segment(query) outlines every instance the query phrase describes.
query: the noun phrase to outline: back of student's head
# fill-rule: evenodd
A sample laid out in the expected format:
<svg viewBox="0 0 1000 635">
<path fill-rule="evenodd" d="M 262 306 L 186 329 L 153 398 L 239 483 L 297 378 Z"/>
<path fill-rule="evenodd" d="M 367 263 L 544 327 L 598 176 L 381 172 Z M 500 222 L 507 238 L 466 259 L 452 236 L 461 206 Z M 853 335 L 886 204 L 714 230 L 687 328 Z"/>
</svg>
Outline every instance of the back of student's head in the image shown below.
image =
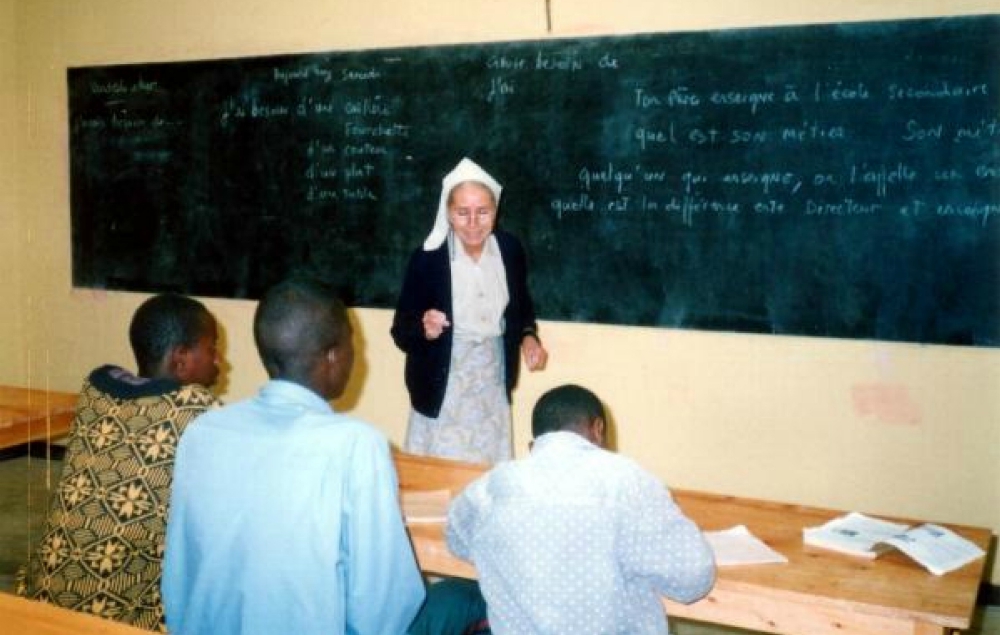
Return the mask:
<svg viewBox="0 0 1000 635">
<path fill-rule="evenodd" d="M 134 313 L 129 330 L 129 338 L 138 368 L 139 375 L 145 377 L 153 377 L 167 355 L 177 346 L 194 347 L 214 319 L 203 304 L 191 298 L 178 294 L 168 293 L 154 296 L 143 302 Z"/>
<path fill-rule="evenodd" d="M 589 390 L 577 385 L 570 384 L 557 387 L 543 394 L 535 404 L 532 414 L 532 437 L 537 438 L 546 433 L 565 430 L 570 431 L 581 432 L 597 418 L 605 419 L 605 411 L 599 398 Z"/>
<path fill-rule="evenodd" d="M 332 287 L 316 279 L 296 276 L 269 289 L 258 305 L 254 319 L 254 338 L 260 357 L 270 377 L 302 382 L 309 377 L 317 360 L 333 347 L 338 347 L 351 336 L 345 307 Z"/>
</svg>

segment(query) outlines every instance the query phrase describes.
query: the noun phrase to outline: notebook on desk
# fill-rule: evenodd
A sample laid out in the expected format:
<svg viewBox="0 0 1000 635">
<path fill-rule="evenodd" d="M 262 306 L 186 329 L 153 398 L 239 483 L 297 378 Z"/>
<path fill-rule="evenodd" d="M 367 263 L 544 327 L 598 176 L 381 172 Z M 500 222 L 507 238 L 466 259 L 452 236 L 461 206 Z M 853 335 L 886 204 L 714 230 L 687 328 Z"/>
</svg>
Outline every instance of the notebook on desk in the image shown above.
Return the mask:
<svg viewBox="0 0 1000 635">
<path fill-rule="evenodd" d="M 984 556 L 985 552 L 976 545 L 948 529 L 938 525 L 927 523 L 915 527 L 866 516 L 855 511 L 836 518 L 819 527 L 808 527 L 803 529 L 803 540 L 805 544 L 835 551 L 849 555 L 872 559 L 892 549 L 898 549 L 935 575 L 943 575 Z"/>
</svg>

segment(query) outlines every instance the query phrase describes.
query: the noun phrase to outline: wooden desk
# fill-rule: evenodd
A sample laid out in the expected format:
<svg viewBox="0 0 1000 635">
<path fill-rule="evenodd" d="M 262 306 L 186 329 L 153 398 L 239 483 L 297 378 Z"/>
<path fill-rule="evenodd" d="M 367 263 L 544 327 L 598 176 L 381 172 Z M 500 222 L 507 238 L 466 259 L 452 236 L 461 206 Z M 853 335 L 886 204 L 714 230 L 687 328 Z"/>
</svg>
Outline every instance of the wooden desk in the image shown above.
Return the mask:
<svg viewBox="0 0 1000 635">
<path fill-rule="evenodd" d="M 427 491 L 447 489 L 451 491 L 453 499 L 469 483 L 487 471 L 489 466 L 414 455 L 396 452 L 394 458 L 400 490 Z M 407 527 L 420 568 L 424 572 L 475 579 L 477 573 L 471 564 L 452 555 L 445 542 L 442 524 L 414 524 Z"/>
<path fill-rule="evenodd" d="M 69 393 L 0 386 L 0 450 L 13 447 L 40 440 L 55 439 L 66 435 L 70 430 L 78 397 L 77 393 Z"/>
<path fill-rule="evenodd" d="M 14 635 L 149 635 L 149 631 L 121 623 L 55 606 L 42 602 L 31 600 L 0 592 L 0 632 Z"/>
<path fill-rule="evenodd" d="M 845 556 L 805 546 L 802 541 L 802 528 L 822 524 L 844 512 L 688 491 L 673 492 L 678 505 L 704 530 L 717 530 L 741 524 L 789 559 L 789 564 L 720 568 L 716 586 L 708 598 L 689 606 L 666 602 L 668 614 L 774 633 L 821 635 L 839 633 L 928 635 L 968 629 L 986 561 L 983 557 L 959 570 L 938 578 L 900 552 L 887 553 L 874 561 Z M 988 529 L 947 525 L 952 529 L 987 551 L 992 534 Z M 901 519 L 909 524 L 918 524 L 917 520 Z"/>
<path fill-rule="evenodd" d="M 718 530 L 741 524 L 789 559 L 789 563 L 720 568 L 713 592 L 699 602 L 687 606 L 664 600 L 668 615 L 785 635 L 940 635 L 951 629 L 968 630 L 985 562 L 985 557 L 942 577 L 933 576 L 902 553 L 890 553 L 871 561 L 806 547 L 802 541 L 802 528 L 821 524 L 843 512 L 720 495 L 673 490 L 674 499 L 703 530 Z M 485 468 L 399 454 L 394 457 L 402 489 L 440 489 L 453 478 L 453 491 L 460 489 Z M 473 566 L 452 556 L 445 545 L 442 524 L 411 526 L 409 530 L 419 564 L 424 571 L 441 575 L 475 577 Z M 987 551 L 992 534 L 988 529 L 947 525 Z"/>
</svg>

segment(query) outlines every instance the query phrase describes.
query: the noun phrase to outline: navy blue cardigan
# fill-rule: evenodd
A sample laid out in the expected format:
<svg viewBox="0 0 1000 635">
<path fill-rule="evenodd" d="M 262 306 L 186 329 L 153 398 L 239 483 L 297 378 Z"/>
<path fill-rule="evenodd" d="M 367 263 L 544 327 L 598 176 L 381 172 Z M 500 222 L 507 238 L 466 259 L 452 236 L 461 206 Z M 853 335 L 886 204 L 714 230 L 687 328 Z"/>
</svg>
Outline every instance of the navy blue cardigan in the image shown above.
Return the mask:
<svg viewBox="0 0 1000 635">
<path fill-rule="evenodd" d="M 437 418 L 443 402 L 450 364 L 454 324 L 435 340 L 426 340 L 422 322 L 423 314 L 430 309 L 436 309 L 444 313 L 453 321 L 451 278 L 448 242 L 433 251 L 416 250 L 410 258 L 394 316 L 391 334 L 396 345 L 406 354 L 405 381 L 413 409 L 428 417 Z M 504 366 L 508 402 L 517 379 L 519 364 L 519 347 L 523 337 L 530 334 L 536 337 L 537 326 L 533 303 L 527 288 L 527 267 L 523 247 L 514 236 L 497 229 L 494 233 L 499 247 L 507 279 L 509 301 L 503 315 Z"/>
</svg>

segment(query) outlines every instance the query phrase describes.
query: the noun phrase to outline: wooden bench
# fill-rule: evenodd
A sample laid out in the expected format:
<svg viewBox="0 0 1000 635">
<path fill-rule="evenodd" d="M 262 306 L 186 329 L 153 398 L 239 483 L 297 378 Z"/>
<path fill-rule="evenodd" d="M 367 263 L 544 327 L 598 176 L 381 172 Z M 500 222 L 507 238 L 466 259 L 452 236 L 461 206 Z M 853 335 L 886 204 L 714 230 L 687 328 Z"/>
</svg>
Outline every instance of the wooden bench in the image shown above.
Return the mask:
<svg viewBox="0 0 1000 635">
<path fill-rule="evenodd" d="M 149 635 L 150 631 L 84 613 L 74 611 L 42 602 L 27 599 L 7 593 L 0 592 L 0 633 L 16 635 Z"/>
</svg>

